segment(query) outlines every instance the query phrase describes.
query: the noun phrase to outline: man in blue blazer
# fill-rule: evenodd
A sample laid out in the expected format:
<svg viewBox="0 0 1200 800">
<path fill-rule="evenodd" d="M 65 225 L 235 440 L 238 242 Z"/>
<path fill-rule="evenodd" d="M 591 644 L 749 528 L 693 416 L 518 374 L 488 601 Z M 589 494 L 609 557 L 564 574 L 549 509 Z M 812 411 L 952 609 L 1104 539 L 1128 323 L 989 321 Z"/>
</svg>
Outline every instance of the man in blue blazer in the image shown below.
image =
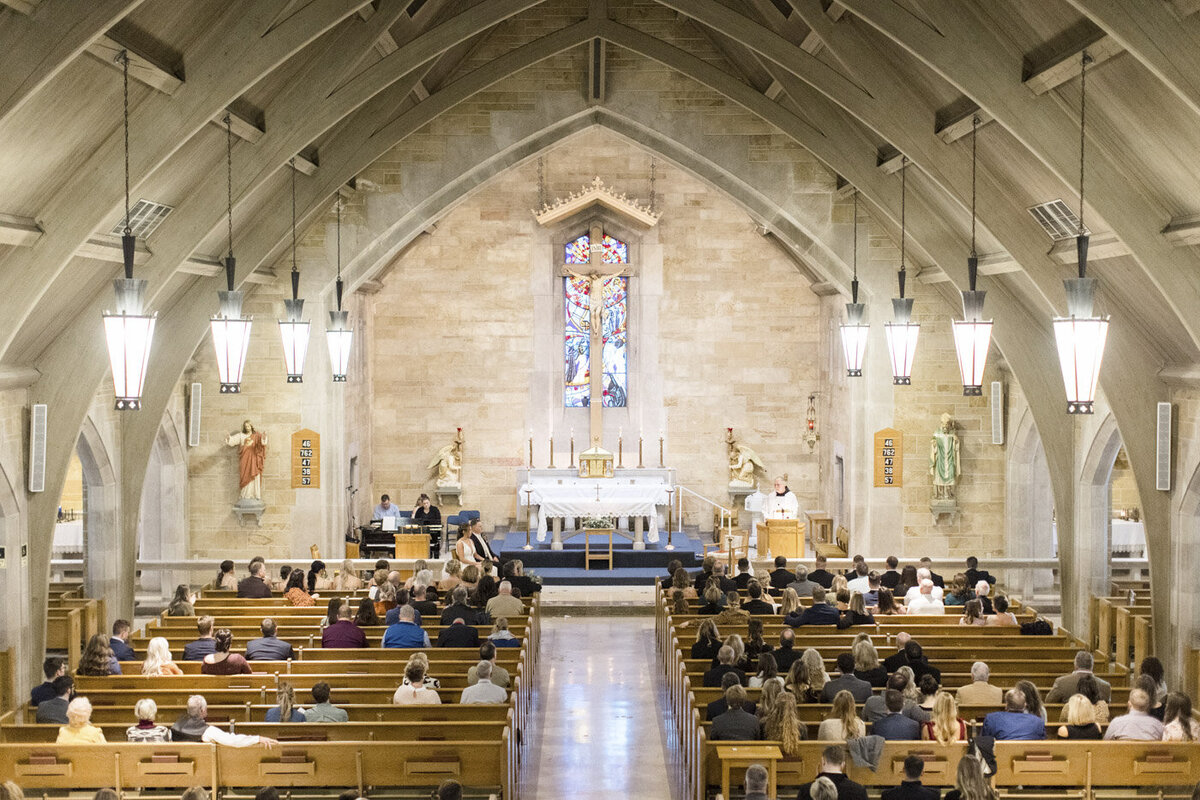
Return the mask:
<svg viewBox="0 0 1200 800">
<path fill-rule="evenodd" d="M 1045 725 L 1040 716 L 1026 713 L 1026 703 L 1024 693 L 1016 689 L 1012 689 L 1005 694 L 1006 710 L 987 714 L 981 730 L 982 735 L 991 736 L 998 740 L 1043 740 L 1045 736 Z"/>
<path fill-rule="evenodd" d="M 920 740 L 920 724 L 915 720 L 902 714 L 904 703 L 903 693 L 891 688 L 884 690 L 883 694 L 888 713 L 873 723 L 872 733 L 882 737 L 886 740 Z"/>
<path fill-rule="evenodd" d="M 809 625 L 827 625 L 836 626 L 840 618 L 840 614 L 836 607 L 825 602 L 826 590 L 819 586 L 815 586 L 812 595 L 813 605 L 799 614 L 793 613 L 786 616 L 784 620 L 784 624 L 794 627 Z"/>
</svg>

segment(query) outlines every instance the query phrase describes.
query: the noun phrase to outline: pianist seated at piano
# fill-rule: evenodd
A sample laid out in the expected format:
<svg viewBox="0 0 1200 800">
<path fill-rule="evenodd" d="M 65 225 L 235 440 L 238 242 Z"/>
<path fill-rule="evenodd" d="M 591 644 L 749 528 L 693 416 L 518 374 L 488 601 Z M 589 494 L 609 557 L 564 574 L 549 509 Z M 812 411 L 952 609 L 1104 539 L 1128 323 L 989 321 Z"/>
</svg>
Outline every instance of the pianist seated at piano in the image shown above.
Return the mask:
<svg viewBox="0 0 1200 800">
<path fill-rule="evenodd" d="M 380 503 L 374 508 L 372 520 L 381 520 L 388 517 L 401 518 L 401 512 L 400 508 L 391 502 L 388 494 L 382 494 Z"/>
<path fill-rule="evenodd" d="M 786 476 L 776 477 L 774 484 L 774 491 L 767 495 L 763 504 L 763 512 L 765 519 L 786 519 L 793 520 L 799 518 L 799 505 L 797 497 L 789 488 L 786 483 Z"/>
</svg>

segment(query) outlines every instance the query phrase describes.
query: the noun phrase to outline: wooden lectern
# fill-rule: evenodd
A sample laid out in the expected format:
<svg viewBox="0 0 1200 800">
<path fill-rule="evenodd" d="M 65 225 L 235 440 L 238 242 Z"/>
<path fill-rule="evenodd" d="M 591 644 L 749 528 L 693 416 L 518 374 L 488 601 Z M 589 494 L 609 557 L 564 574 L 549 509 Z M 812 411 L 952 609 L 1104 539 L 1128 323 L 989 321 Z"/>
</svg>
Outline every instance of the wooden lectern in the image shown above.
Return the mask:
<svg viewBox="0 0 1200 800">
<path fill-rule="evenodd" d="M 396 533 L 394 537 L 395 545 L 395 559 L 425 559 L 429 557 L 429 548 L 430 540 L 428 534 L 422 533 Z"/>
<path fill-rule="evenodd" d="M 783 556 L 790 559 L 805 557 L 805 543 L 804 539 L 805 527 L 798 519 L 771 519 L 757 525 L 758 549 L 759 554 L 766 553 L 774 557 Z"/>
<path fill-rule="evenodd" d="M 807 522 L 807 526 L 812 535 L 812 543 L 815 551 L 819 551 L 818 545 L 835 543 L 833 517 L 823 510 L 804 511 Z"/>
</svg>

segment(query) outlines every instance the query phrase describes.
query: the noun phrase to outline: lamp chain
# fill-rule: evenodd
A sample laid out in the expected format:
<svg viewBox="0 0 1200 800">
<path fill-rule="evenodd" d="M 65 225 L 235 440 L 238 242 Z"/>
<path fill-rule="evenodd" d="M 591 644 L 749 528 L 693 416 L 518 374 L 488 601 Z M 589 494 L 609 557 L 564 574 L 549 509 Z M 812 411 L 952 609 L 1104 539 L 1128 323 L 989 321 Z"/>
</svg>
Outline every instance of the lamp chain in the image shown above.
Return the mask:
<svg viewBox="0 0 1200 800">
<path fill-rule="evenodd" d="M 129 60 L 127 51 L 122 49 L 119 59 L 122 63 L 123 67 L 124 124 L 124 156 L 125 178 L 125 218 L 124 235 L 131 235 L 130 218 L 130 176 L 129 113 Z"/>
<path fill-rule="evenodd" d="M 545 206 L 546 198 L 544 176 L 544 160 L 539 156 L 537 164 L 537 178 L 538 208 L 540 212 Z"/>
<path fill-rule="evenodd" d="M 224 119 L 227 135 L 227 217 L 228 239 L 228 257 L 233 258 L 233 237 L 232 214 L 232 144 L 231 121 L 231 115 L 228 111 Z"/>
<path fill-rule="evenodd" d="M 650 212 L 654 213 L 656 209 L 656 201 L 657 197 L 656 190 L 656 159 L 652 158 L 650 168 L 650 181 L 649 208 Z"/>
<path fill-rule="evenodd" d="M 292 249 L 292 271 L 297 272 L 296 253 L 296 171 L 294 168 L 294 157 L 288 162 L 292 166 L 291 175 L 291 203 L 292 223 L 291 227 Z"/>
<path fill-rule="evenodd" d="M 908 160 L 906 156 L 902 156 L 902 164 L 901 168 L 902 180 L 901 225 L 901 242 L 900 255 L 901 255 L 899 284 L 900 288 L 900 298 L 904 299 L 905 275 L 906 271 L 905 262 L 906 218 L 906 167 Z"/>
<path fill-rule="evenodd" d="M 858 237 L 857 233 L 858 227 L 858 191 L 856 187 L 853 196 L 853 279 L 857 283 L 857 253 Z"/>
<path fill-rule="evenodd" d="M 976 213 L 977 183 L 976 179 L 977 167 L 977 131 L 980 121 L 977 113 L 972 120 L 972 172 L 971 195 L 971 257 L 977 257 L 976 242 Z M 974 285 L 970 288 L 974 290 Z"/>
<path fill-rule="evenodd" d="M 339 194 L 336 205 L 336 251 L 337 273 L 337 279 L 341 281 L 341 211 L 342 201 Z"/>
<path fill-rule="evenodd" d="M 1086 114 L 1086 73 L 1087 65 L 1092 62 L 1092 57 L 1085 49 L 1081 56 L 1081 95 L 1080 118 L 1080 164 L 1079 193 L 1080 199 L 1078 236 L 1085 235 L 1084 214 L 1085 138 Z"/>
</svg>

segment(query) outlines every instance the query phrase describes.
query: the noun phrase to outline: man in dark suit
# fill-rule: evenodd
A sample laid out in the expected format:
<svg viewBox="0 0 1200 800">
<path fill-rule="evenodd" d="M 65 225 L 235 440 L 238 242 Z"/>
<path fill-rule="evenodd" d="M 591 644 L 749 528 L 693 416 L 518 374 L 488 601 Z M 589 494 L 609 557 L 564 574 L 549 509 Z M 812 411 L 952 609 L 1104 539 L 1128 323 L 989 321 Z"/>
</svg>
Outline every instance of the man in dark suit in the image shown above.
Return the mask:
<svg viewBox="0 0 1200 800">
<path fill-rule="evenodd" d="M 461 617 L 468 625 L 481 624 L 489 620 L 483 618 L 484 612 L 473 609 L 467 605 L 468 591 L 465 587 L 460 585 L 454 588 L 451 594 L 451 604 L 444 609 L 440 618 L 440 624 L 444 626 L 452 624 L 455 619 Z"/>
<path fill-rule="evenodd" d="M 854 676 L 854 656 L 850 653 L 841 653 L 837 658 L 837 664 L 840 672 L 840 676 L 825 683 L 822 693 L 822 701 L 831 702 L 839 691 L 845 690 L 850 692 L 858 704 L 864 703 L 872 694 L 871 684 Z"/>
<path fill-rule="evenodd" d="M 735 581 L 726 575 L 726 566 L 724 562 L 718 561 L 713 566 L 713 574 L 717 579 L 722 593 L 734 592 L 738 591 L 738 587 Z"/>
<path fill-rule="evenodd" d="M 914 755 L 908 755 L 904 761 L 904 779 L 899 786 L 883 790 L 882 795 L 882 800 L 940 800 L 940 790 L 923 786 L 920 780 L 924 767 L 924 759 Z"/>
<path fill-rule="evenodd" d="M 705 556 L 702 562 L 701 570 L 696 576 L 694 582 L 694 587 L 699 595 L 703 596 L 703 592 L 707 585 L 708 579 L 712 574 L 717 560 L 713 555 L 710 554 Z"/>
<path fill-rule="evenodd" d="M 827 557 L 818 554 L 815 558 L 815 569 L 808 573 L 808 579 L 828 590 L 832 585 L 834 575 L 826 569 L 827 563 Z"/>
<path fill-rule="evenodd" d="M 721 680 L 721 696 L 707 705 L 705 719 L 711 721 L 729 709 L 724 693 L 732 686 L 741 685 L 736 674 L 728 671 Z M 753 714 L 758 709 L 755 703 L 747 699 L 743 705 L 743 710 Z"/>
<path fill-rule="evenodd" d="M 794 662 L 802 656 L 802 651 L 794 649 L 795 631 L 789 627 L 785 627 L 780 634 L 780 646 L 772 652 L 777 664 L 778 670 L 781 674 L 786 674 Z"/>
<path fill-rule="evenodd" d="M 266 572 L 264 563 L 260 561 L 255 561 L 250 564 L 250 575 L 238 582 L 237 597 L 242 598 L 255 598 L 264 599 L 271 598 L 272 594 L 270 586 L 266 579 Z"/>
<path fill-rule="evenodd" d="M 894 591 L 898 585 L 901 578 L 901 574 L 898 570 L 898 558 L 893 555 L 887 557 L 886 561 L 887 569 L 880 577 L 881 586 L 890 590 Z"/>
<path fill-rule="evenodd" d="M 733 579 L 739 591 L 745 591 L 749 583 L 754 577 L 750 567 L 750 563 L 748 558 L 742 557 L 737 562 L 737 574 Z"/>
<path fill-rule="evenodd" d="M 865 557 L 860 554 L 854 554 L 852 557 L 852 563 L 850 568 L 842 574 L 848 579 L 846 580 L 851 580 L 860 575 L 865 575 L 869 570 L 866 566 Z M 859 571 L 859 565 L 863 566 L 862 572 Z"/>
<path fill-rule="evenodd" d="M 974 587 L 981 579 L 994 586 L 997 579 L 986 570 L 978 570 L 978 559 L 974 556 L 969 556 L 966 561 L 967 568 L 965 572 L 968 587 Z"/>
<path fill-rule="evenodd" d="M 749 581 L 746 591 L 750 599 L 741 605 L 741 609 L 752 615 L 770 615 L 775 613 L 775 607 L 762 599 L 763 587 L 756 581 Z"/>
<path fill-rule="evenodd" d="M 198 638 L 184 645 L 183 660 L 196 661 L 203 660 L 204 656 L 215 653 L 215 642 L 212 635 L 215 621 L 212 616 L 205 615 L 200 617 L 197 621 Z"/>
<path fill-rule="evenodd" d="M 918 682 L 923 674 L 931 674 L 941 684 L 941 674 L 939 669 L 930 664 L 924 655 L 922 647 L 905 632 L 901 632 L 897 637 L 897 643 L 900 648 L 898 652 L 886 658 L 883 664 L 889 673 L 893 673 L 902 666 L 908 666 L 914 671 L 914 680 Z"/>
<path fill-rule="evenodd" d="M 277 626 L 273 619 L 266 618 L 261 621 L 260 629 L 263 637 L 247 641 L 245 656 L 247 660 L 287 660 L 295 658 L 295 652 L 292 645 L 277 638 Z"/>
<path fill-rule="evenodd" d="M 934 583 L 934 585 L 944 589 L 945 585 L 943 577 L 932 570 L 932 559 L 928 556 L 920 558 L 920 566 L 930 570 L 930 578 Z"/>
<path fill-rule="evenodd" d="M 774 560 L 775 569 L 769 573 L 771 588 L 780 591 L 787 587 L 794 579 L 793 573 L 787 569 L 787 558 L 783 556 L 777 556 Z"/>
<path fill-rule="evenodd" d="M 825 603 L 826 593 L 822 587 L 818 586 L 814 588 L 813 605 L 798 614 L 794 612 L 784 618 L 784 624 L 794 627 L 809 625 L 829 625 L 836 626 L 841 617 L 836 607 Z"/>
<path fill-rule="evenodd" d="M 745 689 L 740 684 L 726 689 L 725 698 L 727 710 L 712 721 L 709 737 L 711 741 L 729 740 L 736 741 L 757 740 L 762 738 L 761 723 L 755 715 L 746 711 L 743 707 L 747 697 Z"/>
<path fill-rule="evenodd" d="M 883 691 L 887 714 L 873 723 L 872 733 L 882 737 L 886 740 L 918 740 L 920 736 L 920 724 L 902 713 L 904 702 L 903 694 L 895 689 L 889 688 Z"/>
<path fill-rule="evenodd" d="M 131 624 L 125 619 L 117 619 L 113 625 L 110 646 L 118 662 L 137 660 L 134 650 L 127 644 L 132 632 Z"/>
<path fill-rule="evenodd" d="M 51 656 L 44 659 L 43 668 L 46 681 L 31 690 L 31 704 L 36 706 L 45 701 L 52 699 L 57 696 L 53 689 L 53 681 L 58 677 L 66 674 L 67 665 L 64 659 L 55 656 Z"/>
<path fill-rule="evenodd" d="M 719 664 L 704 673 L 702 686 L 712 688 L 719 687 L 723 678 L 726 673 L 733 673 L 737 675 L 740 684 L 745 685 L 746 681 L 746 674 L 734 665 L 735 654 L 733 648 L 727 645 L 723 645 L 718 652 L 717 659 Z"/>
<path fill-rule="evenodd" d="M 456 618 L 449 626 L 444 628 L 439 634 L 435 646 L 439 647 L 449 647 L 453 648 L 464 647 L 478 648 L 480 642 L 478 631 L 465 623 L 464 619 Z"/>
<path fill-rule="evenodd" d="M 37 706 L 36 717 L 36 722 L 40 724 L 57 724 L 64 725 L 68 724 L 67 709 L 73 688 L 73 677 L 64 674 L 55 678 L 52 684 L 52 689 L 55 693 L 54 697 L 44 701 Z"/>
<path fill-rule="evenodd" d="M 817 778 L 828 778 L 834 785 L 837 791 L 838 800 L 867 800 L 867 794 L 864 786 L 853 781 L 844 774 L 845 758 L 845 751 L 842 744 L 827 746 L 822 754 Z M 811 800 L 811 782 L 800 786 L 797 796 L 797 800 Z"/>
<path fill-rule="evenodd" d="M 518 559 L 513 559 L 504 563 L 501 570 L 504 577 L 508 579 L 515 590 L 519 591 L 521 597 L 531 597 L 541 591 L 541 584 L 529 577 L 523 574 L 523 562 Z"/>
<path fill-rule="evenodd" d="M 419 583 L 414 583 L 412 592 L 412 596 L 409 603 L 417 612 L 417 618 L 438 616 L 436 601 L 428 599 L 427 594 L 428 588 L 425 584 Z"/>
</svg>

